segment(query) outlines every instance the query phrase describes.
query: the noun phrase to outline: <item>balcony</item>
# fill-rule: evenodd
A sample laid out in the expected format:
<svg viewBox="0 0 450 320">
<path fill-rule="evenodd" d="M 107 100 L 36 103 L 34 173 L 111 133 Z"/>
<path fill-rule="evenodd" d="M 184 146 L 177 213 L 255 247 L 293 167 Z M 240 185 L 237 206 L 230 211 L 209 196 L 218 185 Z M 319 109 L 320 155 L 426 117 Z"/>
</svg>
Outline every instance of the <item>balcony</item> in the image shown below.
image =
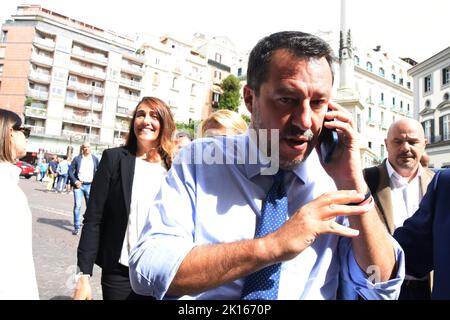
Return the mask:
<svg viewBox="0 0 450 320">
<path fill-rule="evenodd" d="M 125 144 L 126 142 L 127 141 L 123 138 L 114 138 L 114 145 L 119 146 L 121 146 Z"/>
<path fill-rule="evenodd" d="M 106 73 L 101 71 L 90 68 L 85 67 L 72 63 L 70 66 L 70 70 L 77 74 L 97 79 L 105 80 L 106 76 Z"/>
<path fill-rule="evenodd" d="M 33 43 L 39 47 L 53 51 L 55 47 L 55 42 L 52 40 L 48 38 L 44 39 L 45 38 L 36 37 L 33 39 Z"/>
<path fill-rule="evenodd" d="M 89 115 L 87 116 L 78 115 L 71 113 L 69 113 L 65 112 L 63 118 L 63 119 L 67 121 L 72 122 L 86 126 L 94 126 L 101 127 L 101 120 L 97 118 L 90 117 Z"/>
<path fill-rule="evenodd" d="M 116 115 L 124 117 L 131 118 L 133 115 L 134 110 L 132 109 L 125 108 L 123 107 L 119 107 L 119 105 L 116 109 Z"/>
<path fill-rule="evenodd" d="M 144 70 L 143 68 L 136 65 L 132 65 L 127 63 L 122 63 L 121 69 L 126 72 L 129 73 L 142 76 L 144 75 Z"/>
<path fill-rule="evenodd" d="M 231 68 L 228 66 L 213 60 L 209 59 L 208 60 L 208 64 L 217 68 L 218 69 L 223 70 L 221 71 L 231 72 Z"/>
<path fill-rule="evenodd" d="M 40 108 L 26 107 L 25 111 L 25 115 L 28 117 L 39 118 L 43 118 L 45 119 L 47 114 L 47 110 L 44 108 Z"/>
<path fill-rule="evenodd" d="M 104 95 L 104 88 L 94 86 L 87 84 L 69 80 L 68 84 L 68 88 L 70 89 L 74 89 L 74 90 L 92 94 L 93 93 L 96 95 Z"/>
<path fill-rule="evenodd" d="M 35 63 L 35 64 L 47 66 L 52 66 L 53 64 L 53 58 L 48 57 L 44 55 L 40 55 L 35 52 L 33 52 L 31 57 L 31 61 Z"/>
<path fill-rule="evenodd" d="M 129 130 L 129 124 L 127 123 L 116 122 L 115 125 L 115 130 L 117 131 L 128 132 Z"/>
<path fill-rule="evenodd" d="M 145 56 L 144 54 L 140 54 L 132 52 L 128 52 L 123 54 L 124 56 L 132 60 L 143 63 L 144 61 L 145 63 Z"/>
<path fill-rule="evenodd" d="M 140 101 L 140 97 L 135 95 L 131 95 L 120 92 L 119 94 L 119 98 L 124 99 L 129 101 L 138 102 Z"/>
<path fill-rule="evenodd" d="M 50 83 L 51 79 L 51 77 L 49 74 L 45 74 L 40 72 L 34 71 L 36 70 L 31 70 L 30 73 L 29 77 L 30 79 L 35 81 L 36 82 L 46 83 L 46 84 Z"/>
<path fill-rule="evenodd" d="M 30 126 L 28 127 L 32 130 L 30 131 L 31 135 L 45 135 L 45 127 L 34 126 Z"/>
<path fill-rule="evenodd" d="M 93 102 L 89 100 L 84 100 L 70 97 L 66 97 L 65 102 L 68 105 L 78 107 L 84 109 L 98 111 L 102 111 L 102 109 L 103 105 L 99 103 Z"/>
<path fill-rule="evenodd" d="M 74 47 L 72 50 L 72 55 L 73 55 L 80 58 L 86 59 L 90 62 L 99 63 L 106 66 L 108 63 L 108 58 L 103 55 L 99 53 L 93 53 Z"/>
<path fill-rule="evenodd" d="M 131 88 L 140 90 L 142 87 L 142 83 L 134 80 L 123 78 L 120 79 L 120 84 Z"/>
<path fill-rule="evenodd" d="M 62 130 L 62 136 L 69 139 L 71 141 L 88 142 L 99 143 L 100 141 L 100 136 L 95 134 L 88 135 L 90 134 L 88 133 L 82 133 L 69 130 Z"/>
<path fill-rule="evenodd" d="M 388 125 L 385 123 L 380 123 L 379 127 L 381 128 L 379 129 L 386 130 L 388 129 Z"/>
<path fill-rule="evenodd" d="M 31 89 L 31 87 L 28 91 L 28 95 L 35 99 L 40 100 L 48 100 L 49 94 L 49 92 L 37 90 L 35 89 Z"/>
</svg>

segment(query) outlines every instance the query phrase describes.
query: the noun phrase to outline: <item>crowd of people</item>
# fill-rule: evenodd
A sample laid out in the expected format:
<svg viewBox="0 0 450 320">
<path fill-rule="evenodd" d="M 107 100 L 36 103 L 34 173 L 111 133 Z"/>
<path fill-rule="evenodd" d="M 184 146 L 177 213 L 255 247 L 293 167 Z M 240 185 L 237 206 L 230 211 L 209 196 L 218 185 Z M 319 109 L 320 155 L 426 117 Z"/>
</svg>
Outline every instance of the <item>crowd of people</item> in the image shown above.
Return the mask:
<svg viewBox="0 0 450 320">
<path fill-rule="evenodd" d="M 198 140 L 185 132 L 178 132 L 170 109 L 164 101 L 155 97 L 144 97 L 134 109 L 125 146 L 104 150 L 100 162 L 91 152 L 89 143 L 83 143 L 79 154 L 72 160 L 54 158 L 48 164 L 42 160 L 38 167 L 41 177 L 48 177 L 47 189 L 61 192 L 69 180 L 74 192 L 73 235 L 81 234 L 76 257 L 79 270 L 74 300 L 92 299 L 91 279 L 95 263 L 101 267 L 101 285 L 104 300 L 145 299 L 239 299 L 250 300 L 281 299 L 450 299 L 449 256 L 445 253 L 450 237 L 445 228 L 449 209 L 450 171 L 431 172 L 426 166 L 424 130 L 417 120 L 403 119 L 392 123 L 385 141 L 389 157 L 379 166 L 362 170 L 358 137 L 351 114 L 332 100 L 334 54 L 329 45 L 318 37 L 303 32 L 279 32 L 261 39 L 250 53 L 243 99 L 252 117 L 249 126 L 236 112 L 217 110 L 201 123 Z M 6 232 L 6 237 L 15 237 L 23 250 L 1 244 L 13 258 L 14 264 L 2 265 L 0 299 L 37 299 L 38 295 L 31 248 L 31 214 L 25 200 L 21 208 L 14 207 L 14 227 L 22 233 Z M 2 211 L 13 212 L 12 205 L 26 197 L 17 185 L 18 175 L 12 164 L 24 154 L 27 133 L 20 115 L 0 109 L 0 174 L 4 179 L 8 197 L 2 200 Z M 327 130 L 335 131 L 339 139 L 326 163 L 322 158 L 322 137 Z M 19 275 L 24 287 L 8 282 L 12 273 Z M 82 214 L 83 197 L 87 210 Z"/>
</svg>

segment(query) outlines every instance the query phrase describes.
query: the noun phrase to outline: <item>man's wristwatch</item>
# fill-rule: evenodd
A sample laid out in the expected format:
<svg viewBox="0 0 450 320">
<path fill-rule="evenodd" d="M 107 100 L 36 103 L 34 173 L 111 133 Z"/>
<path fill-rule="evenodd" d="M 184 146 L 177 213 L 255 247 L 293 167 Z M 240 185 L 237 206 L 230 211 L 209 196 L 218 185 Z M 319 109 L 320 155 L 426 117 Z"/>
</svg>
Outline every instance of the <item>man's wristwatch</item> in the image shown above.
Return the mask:
<svg viewBox="0 0 450 320">
<path fill-rule="evenodd" d="M 89 279 L 91 276 L 89 274 L 85 274 L 81 272 L 79 272 L 79 273 L 75 275 L 75 279 L 77 283 L 79 281 L 81 277 L 85 277 Z"/>
</svg>

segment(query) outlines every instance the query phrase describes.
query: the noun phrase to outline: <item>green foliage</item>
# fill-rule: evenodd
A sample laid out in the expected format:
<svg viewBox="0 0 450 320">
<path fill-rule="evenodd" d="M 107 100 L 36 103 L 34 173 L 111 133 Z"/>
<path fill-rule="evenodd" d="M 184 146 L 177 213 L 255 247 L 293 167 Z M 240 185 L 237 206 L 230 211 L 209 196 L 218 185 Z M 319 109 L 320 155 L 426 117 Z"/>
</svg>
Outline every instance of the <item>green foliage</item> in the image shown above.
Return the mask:
<svg viewBox="0 0 450 320">
<path fill-rule="evenodd" d="M 176 126 L 177 130 L 188 132 L 191 136 L 191 137 L 195 137 L 197 132 L 197 129 L 200 123 L 200 121 L 189 121 L 191 122 L 187 123 L 176 122 Z"/>
<path fill-rule="evenodd" d="M 241 116 L 247 124 L 248 125 L 250 125 L 251 119 L 249 116 L 241 114 Z"/>
<path fill-rule="evenodd" d="M 222 81 L 221 86 L 223 92 L 219 99 L 219 109 L 227 109 L 233 111 L 237 111 L 240 104 L 240 92 L 241 86 L 240 81 L 235 75 L 230 75 Z"/>
<path fill-rule="evenodd" d="M 31 106 L 34 101 L 32 97 L 27 96 L 25 100 L 25 106 Z"/>
</svg>

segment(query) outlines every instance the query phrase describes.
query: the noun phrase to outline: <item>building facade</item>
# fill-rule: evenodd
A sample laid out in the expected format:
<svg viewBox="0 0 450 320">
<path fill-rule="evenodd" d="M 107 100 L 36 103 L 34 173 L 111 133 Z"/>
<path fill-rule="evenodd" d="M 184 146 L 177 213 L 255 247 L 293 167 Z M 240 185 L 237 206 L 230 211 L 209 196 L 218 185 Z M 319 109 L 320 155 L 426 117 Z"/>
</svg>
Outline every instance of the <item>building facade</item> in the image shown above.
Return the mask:
<svg viewBox="0 0 450 320">
<path fill-rule="evenodd" d="M 414 78 L 414 106 L 415 116 L 423 125 L 428 143 L 426 150 L 430 157 L 430 166 L 437 168 L 446 167 L 450 167 L 450 101 L 449 97 L 450 93 L 450 46 L 415 66 L 409 70 L 408 74 Z"/>
<path fill-rule="evenodd" d="M 145 57 L 135 53 L 134 43 L 133 39 L 78 21 L 35 5 L 24 5 L 18 7 L 16 14 L 2 26 L 1 32 L 0 61 L 1 70 L 0 105 L 18 112 L 24 112 L 26 118 L 24 122 L 32 128 L 32 134 L 29 140 L 28 151 L 36 152 L 40 149 L 64 155 L 68 146 L 76 148 L 85 141 L 91 142 L 94 151 L 100 152 L 105 148 L 121 144 L 127 131 L 131 111 L 136 105 L 142 95 Z"/>
</svg>

